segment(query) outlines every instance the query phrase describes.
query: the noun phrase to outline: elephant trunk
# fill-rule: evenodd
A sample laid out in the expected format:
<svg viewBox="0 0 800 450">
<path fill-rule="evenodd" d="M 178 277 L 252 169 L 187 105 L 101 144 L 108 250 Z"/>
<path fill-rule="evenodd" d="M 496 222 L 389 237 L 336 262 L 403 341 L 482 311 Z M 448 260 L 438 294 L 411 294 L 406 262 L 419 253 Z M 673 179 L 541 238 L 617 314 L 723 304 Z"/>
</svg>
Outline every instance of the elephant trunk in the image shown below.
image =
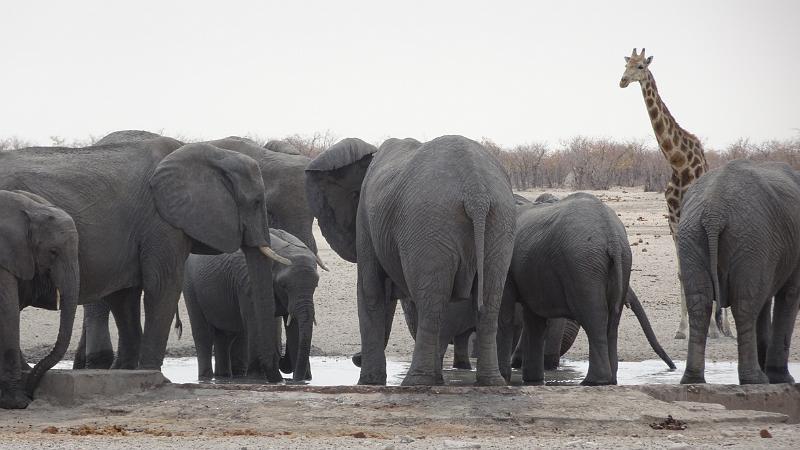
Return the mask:
<svg viewBox="0 0 800 450">
<path fill-rule="evenodd" d="M 250 296 L 244 309 L 250 318 L 245 324 L 248 340 L 249 351 L 248 374 L 254 376 L 265 376 L 269 382 L 283 381 L 278 369 L 278 360 L 279 350 L 275 333 L 271 332 L 275 319 L 275 301 L 272 283 L 272 263 L 259 247 L 244 246 L 242 250 L 245 256 L 251 289 Z"/>
<path fill-rule="evenodd" d="M 314 310 L 313 299 L 309 297 L 298 300 L 297 307 L 293 313 L 297 322 L 298 337 L 297 346 L 297 355 L 294 362 L 293 381 L 302 381 L 310 378 L 309 364 L 309 360 L 313 331 L 315 313 Z"/>
<path fill-rule="evenodd" d="M 629 304 L 641 326 L 649 343 L 653 349 L 668 366 L 668 367 L 673 370 L 677 368 L 671 359 L 666 353 L 657 340 L 649 321 L 639 300 L 632 288 L 628 288 L 627 299 Z"/>
<path fill-rule="evenodd" d="M 60 321 L 58 335 L 53 349 L 38 363 L 34 367 L 28 375 L 26 383 L 26 392 L 31 398 L 44 373 L 61 360 L 69 347 L 78 303 L 79 291 L 79 269 L 77 265 L 77 249 L 75 256 L 67 260 L 71 262 L 50 272 L 56 291 L 56 304 L 60 309 Z"/>
</svg>

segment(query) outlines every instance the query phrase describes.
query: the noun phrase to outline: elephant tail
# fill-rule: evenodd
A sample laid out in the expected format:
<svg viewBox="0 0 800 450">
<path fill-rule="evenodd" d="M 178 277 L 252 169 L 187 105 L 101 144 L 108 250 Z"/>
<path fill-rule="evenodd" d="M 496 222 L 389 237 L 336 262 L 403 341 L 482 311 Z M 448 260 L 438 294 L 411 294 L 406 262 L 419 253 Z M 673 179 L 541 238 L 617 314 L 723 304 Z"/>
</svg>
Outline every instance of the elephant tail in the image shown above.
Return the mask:
<svg viewBox="0 0 800 450">
<path fill-rule="evenodd" d="M 613 284 L 611 293 L 613 301 L 608 302 L 610 308 L 622 308 L 622 305 L 628 302 L 626 296 L 628 285 L 624 275 L 624 268 L 623 253 L 621 243 L 616 235 L 612 235 L 609 242 L 608 254 L 613 263 L 613 272 L 611 278 Z"/>
<path fill-rule="evenodd" d="M 670 369 L 676 369 L 676 366 L 660 344 L 657 339 L 647 316 L 637 296 L 633 290 L 629 288 L 627 292 L 627 297 L 626 299 L 640 324 L 648 342 L 655 352 L 667 364 Z"/>
<path fill-rule="evenodd" d="M 466 214 L 469 216 L 473 223 L 477 278 L 477 289 L 475 297 L 476 309 L 477 314 L 481 314 L 483 310 L 484 292 L 484 271 L 486 218 L 489 211 L 489 201 L 485 196 L 479 195 L 466 200 L 464 203 Z"/>
<path fill-rule="evenodd" d="M 718 246 L 720 230 L 718 225 L 715 221 L 703 220 L 703 226 L 707 236 L 709 256 L 709 269 L 713 287 L 713 293 L 712 300 L 718 303 L 718 307 L 721 308 L 729 306 L 728 304 L 723 305 L 720 290 L 720 285 L 718 275 Z"/>
<path fill-rule="evenodd" d="M 179 307 L 176 306 L 175 317 L 175 323 L 174 327 L 178 338 L 180 340 L 182 336 L 183 328 L 179 313 Z"/>
</svg>

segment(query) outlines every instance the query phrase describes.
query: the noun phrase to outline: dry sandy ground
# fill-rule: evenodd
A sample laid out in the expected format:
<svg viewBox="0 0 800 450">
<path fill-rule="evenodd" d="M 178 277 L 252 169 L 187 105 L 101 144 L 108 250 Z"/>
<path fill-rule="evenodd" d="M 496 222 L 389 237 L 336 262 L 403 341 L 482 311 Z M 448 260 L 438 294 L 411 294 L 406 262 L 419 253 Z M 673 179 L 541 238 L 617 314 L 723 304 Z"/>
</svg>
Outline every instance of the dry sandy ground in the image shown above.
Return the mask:
<svg viewBox="0 0 800 450">
<path fill-rule="evenodd" d="M 659 341 L 673 359 L 685 361 L 686 341 L 673 339 L 680 317 L 679 296 L 675 251 L 665 217 L 666 204 L 661 193 L 645 193 L 640 189 L 615 189 L 607 191 L 590 191 L 616 211 L 627 228 L 633 254 L 633 268 L 631 283 L 644 305 Z M 350 355 L 359 350 L 360 342 L 356 312 L 356 266 L 341 259 L 329 247 L 317 228 L 317 239 L 322 257 L 330 268 L 331 272 L 321 272 L 320 284 L 315 297 L 318 326 L 314 329 L 314 345 L 316 355 Z M 33 356 L 40 356 L 51 347 L 55 339 L 58 321 L 58 313 L 28 308 L 22 312 L 22 349 Z M 657 358 L 648 345 L 631 310 L 625 310 L 620 326 L 619 354 L 622 361 L 637 361 Z M 409 360 L 414 345 L 406 328 L 401 308 L 398 306 L 392 334 L 387 351 L 389 358 Z M 174 333 L 170 336 L 168 354 L 174 356 L 195 355 L 185 306 L 181 300 L 180 307 L 185 326 L 183 338 L 179 340 Z M 723 337 L 709 340 L 707 355 L 710 360 L 735 361 L 737 357 L 735 339 Z M 572 359 L 588 359 L 588 344 L 582 332 L 575 345 L 567 356 Z M 800 339 L 794 334 L 790 361 L 800 361 Z M 81 311 L 79 311 L 73 336 L 71 349 L 77 344 L 80 330 Z M 520 193 L 532 199 L 544 191 L 532 191 Z M 571 192 L 562 190 L 552 190 L 556 195 L 565 196 Z"/>
</svg>

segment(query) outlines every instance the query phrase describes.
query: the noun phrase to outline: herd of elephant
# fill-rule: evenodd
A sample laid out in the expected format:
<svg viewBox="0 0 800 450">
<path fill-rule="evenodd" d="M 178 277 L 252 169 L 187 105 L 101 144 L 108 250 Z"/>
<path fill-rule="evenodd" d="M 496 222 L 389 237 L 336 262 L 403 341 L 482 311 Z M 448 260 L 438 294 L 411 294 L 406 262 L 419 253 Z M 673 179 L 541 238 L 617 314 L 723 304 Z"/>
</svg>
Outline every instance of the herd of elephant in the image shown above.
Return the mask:
<svg viewBox="0 0 800 450">
<path fill-rule="evenodd" d="M 547 194 L 532 202 L 515 195 L 500 163 L 481 144 L 460 136 L 443 136 L 424 143 L 411 139 L 388 139 L 378 148 L 358 139 L 346 138 L 311 160 L 275 140 L 262 147 L 247 139 L 233 137 L 190 145 L 145 131 L 119 131 L 86 148 L 32 148 L 0 152 L 0 408 L 26 408 L 42 375 L 63 357 L 68 347 L 78 304 L 85 306 L 83 329 L 74 368 L 160 369 L 181 292 L 186 300 L 201 378 L 243 376 L 282 382 L 281 370 L 299 381 L 311 378 L 309 356 L 315 319 L 314 294 L 323 264 L 311 229 L 314 218 L 334 252 L 357 267 L 357 301 L 362 351 L 352 359 L 360 366 L 359 384 L 386 384 L 386 346 L 399 299 L 416 344 L 404 385 L 442 384 L 442 359 L 448 343 L 455 343 L 455 366 L 471 367 L 466 347 L 474 331 L 477 385 L 504 385 L 510 380 L 512 360 L 520 361 L 524 383 L 543 384 L 545 367 L 554 366 L 581 326 L 589 340 L 589 367 L 583 385 L 617 384 L 617 329 L 624 305 L 633 309 L 652 347 L 671 368 L 675 366 L 658 344 L 637 296 L 629 286 L 632 256 L 624 225 L 612 210 L 590 194 L 578 193 L 559 199 Z M 704 352 L 713 301 L 731 309 L 738 329 L 740 383 L 793 382 L 788 370 L 789 347 L 800 296 L 800 174 L 783 164 L 734 161 L 695 182 L 685 200 L 678 238 L 679 256 L 691 327 L 684 383 L 704 382 Z M 53 350 L 31 369 L 19 348 L 20 311 L 25 305 L 60 311 L 59 333 Z M 108 329 L 110 311 L 120 334 L 115 355 Z"/>
</svg>

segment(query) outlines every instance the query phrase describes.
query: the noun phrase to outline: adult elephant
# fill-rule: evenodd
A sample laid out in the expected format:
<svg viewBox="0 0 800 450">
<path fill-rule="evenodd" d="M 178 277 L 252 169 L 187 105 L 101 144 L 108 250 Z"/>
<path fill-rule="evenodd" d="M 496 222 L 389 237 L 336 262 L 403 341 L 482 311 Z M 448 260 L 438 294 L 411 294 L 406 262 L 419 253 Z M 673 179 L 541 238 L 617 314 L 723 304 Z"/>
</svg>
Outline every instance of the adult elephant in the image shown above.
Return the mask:
<svg viewBox="0 0 800 450">
<path fill-rule="evenodd" d="M 27 192 L 2 190 L 0 194 L 0 356 L 0 409 L 18 409 L 27 407 L 42 375 L 61 359 L 69 346 L 78 300 L 79 288 L 78 233 L 72 218 L 62 210 L 55 207 L 42 198 Z M 25 382 L 22 375 L 23 364 L 29 370 L 20 352 L 20 310 L 27 306 L 31 306 L 60 311 L 60 321 L 58 334 L 54 348 L 29 373 Z"/>
<path fill-rule="evenodd" d="M 269 247 L 264 189 L 257 163 L 250 158 L 206 144 L 185 145 L 168 137 L 141 141 L 81 148 L 32 148 L 0 153 L 0 189 L 25 188 L 58 206 L 72 217 L 79 233 L 80 287 L 79 304 L 106 300 L 119 317 L 136 318 L 135 323 L 121 324 L 120 339 L 131 344 L 119 346 L 128 352 L 119 358 L 132 368 L 159 369 L 163 361 L 170 325 L 181 289 L 185 259 L 191 251 L 201 253 L 226 253 L 242 248 L 252 274 L 271 274 L 271 258 L 276 256 Z M 274 347 L 274 336 L 263 336 L 253 329 L 251 360 L 253 371 L 273 380 L 280 379 Z M 272 285 L 267 278 L 253 276 L 258 285 L 254 290 L 253 315 L 266 318 L 274 316 Z M 145 325 L 141 335 L 138 318 L 141 291 L 144 291 Z"/>
<path fill-rule="evenodd" d="M 306 170 L 306 191 L 310 205 L 329 244 L 345 260 L 357 263 L 358 311 L 361 338 L 362 362 L 359 384 L 386 384 L 385 342 L 390 330 L 397 298 L 407 298 L 414 302 L 418 312 L 419 325 L 411 366 L 403 381 L 403 385 L 430 385 L 443 383 L 438 341 L 445 305 L 452 301 L 472 302 L 478 313 L 478 354 L 477 383 L 484 385 L 505 385 L 498 369 L 495 338 L 500 297 L 511 255 L 514 231 L 514 203 L 509 181 L 500 164 L 480 144 L 460 136 L 444 136 L 425 143 L 410 139 L 388 139 L 379 149 L 358 139 L 344 139 L 311 161 Z"/>
<path fill-rule="evenodd" d="M 630 295 L 629 282 L 631 266 L 631 253 L 624 227 L 614 212 L 595 197 L 585 193 L 577 193 L 558 201 L 552 200 L 523 206 L 518 216 L 514 250 L 500 316 L 498 335 L 501 371 L 506 378 L 510 378 L 510 353 L 513 348 L 513 319 L 516 303 L 522 303 L 526 342 L 523 360 L 523 382 L 531 384 L 542 384 L 544 380 L 544 339 L 547 319 L 563 317 L 576 320 L 586 332 L 590 344 L 588 373 L 582 383 L 587 385 L 616 384 L 617 358 L 617 330 L 623 305 L 630 302 L 635 311 L 639 310 L 646 324 L 643 328 L 652 332 L 635 295 Z M 668 366 L 675 367 L 664 352 Z"/>
<path fill-rule="evenodd" d="M 739 380 L 741 384 L 770 383 L 794 383 L 788 369 L 789 348 L 800 301 L 800 174 L 785 163 L 756 163 L 738 159 L 704 175 L 690 187 L 684 200 L 678 234 L 678 249 L 690 322 L 690 332 L 686 367 L 681 383 L 704 383 L 705 346 L 713 301 L 721 308 L 731 307 L 737 330 Z M 775 309 L 770 313 L 773 296 Z"/>
<path fill-rule="evenodd" d="M 257 162 L 264 182 L 264 194 L 270 227 L 284 230 L 295 236 L 316 254 L 317 247 L 312 228 L 314 218 L 305 199 L 305 168 L 311 159 L 304 156 L 278 152 L 273 149 L 279 144 L 273 144 L 268 148 L 262 148 L 249 139 L 232 136 L 206 143 L 216 147 L 236 152 L 249 157 Z M 84 327 L 73 367 L 103 369 L 111 367 L 118 368 L 126 368 L 120 359 L 112 364 L 114 356 L 108 325 L 110 307 L 102 302 L 84 306 Z M 151 132 L 139 130 L 121 130 L 109 134 L 100 140 L 99 144 L 120 144 L 151 139 L 161 137 Z M 138 317 L 119 317 L 115 316 L 118 326 L 134 327 Z M 297 339 L 297 329 L 286 330 L 288 339 Z M 324 263 L 319 259 L 321 269 L 328 270 Z M 118 347 L 129 344 L 120 340 Z"/>
<path fill-rule="evenodd" d="M 213 256 L 203 255 L 190 255 L 187 261 L 183 292 L 189 314 L 198 361 L 198 374 L 200 378 L 246 376 L 245 360 L 247 337 L 244 331 L 252 327 L 263 327 L 274 333 L 275 320 L 257 324 L 254 317 L 249 316 L 246 305 L 251 287 L 244 255 L 237 253 Z M 316 255 L 294 236 L 282 230 L 270 229 L 271 240 L 274 251 L 293 262 L 291 266 L 276 266 L 273 270 L 273 286 L 277 303 L 276 315 L 287 317 L 287 336 L 286 355 L 281 361 L 281 371 L 292 374 L 295 381 L 311 379 L 309 360 L 314 321 L 314 294 L 319 280 Z M 212 372 L 212 347 L 216 365 Z"/>
</svg>

